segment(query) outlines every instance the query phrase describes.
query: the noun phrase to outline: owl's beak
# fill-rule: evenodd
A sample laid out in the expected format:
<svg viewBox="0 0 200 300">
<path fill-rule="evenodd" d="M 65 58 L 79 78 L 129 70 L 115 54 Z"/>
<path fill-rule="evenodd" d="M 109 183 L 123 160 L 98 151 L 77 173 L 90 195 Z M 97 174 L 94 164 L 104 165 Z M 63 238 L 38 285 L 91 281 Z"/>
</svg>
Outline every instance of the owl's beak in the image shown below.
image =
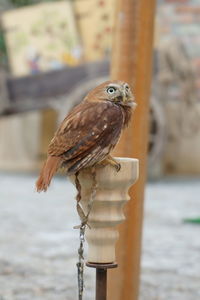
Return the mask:
<svg viewBox="0 0 200 300">
<path fill-rule="evenodd" d="M 123 103 L 126 103 L 127 99 L 127 95 L 126 90 L 127 89 L 123 88 L 119 91 L 121 92 L 122 100 Z"/>
<path fill-rule="evenodd" d="M 120 89 L 121 96 L 122 100 L 122 102 L 125 106 L 129 106 L 133 108 L 135 108 L 137 104 L 133 101 L 135 100 L 134 97 L 131 92 L 127 92 L 126 88 L 124 87 Z"/>
<path fill-rule="evenodd" d="M 126 94 L 123 94 L 123 103 L 126 103 L 127 99 L 127 98 Z"/>
</svg>

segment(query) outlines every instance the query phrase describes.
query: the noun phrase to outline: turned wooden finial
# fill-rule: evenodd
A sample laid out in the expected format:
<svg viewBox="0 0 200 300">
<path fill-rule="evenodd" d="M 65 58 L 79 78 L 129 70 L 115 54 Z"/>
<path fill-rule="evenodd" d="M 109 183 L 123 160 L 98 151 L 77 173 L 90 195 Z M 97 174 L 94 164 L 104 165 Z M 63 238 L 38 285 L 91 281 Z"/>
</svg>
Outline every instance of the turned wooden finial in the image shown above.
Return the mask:
<svg viewBox="0 0 200 300">
<path fill-rule="evenodd" d="M 104 167 L 96 166 L 96 177 L 97 187 L 88 221 L 89 226 L 86 230 L 86 239 L 88 243 L 88 254 L 87 261 L 91 263 L 111 263 L 115 262 L 115 244 L 118 238 L 118 232 L 115 226 L 126 220 L 123 211 L 124 204 L 130 199 L 128 192 L 131 185 L 137 181 L 139 170 L 139 164 L 137 159 L 127 158 L 115 158 L 121 165 L 121 169 L 118 173 L 113 166 L 108 165 Z M 81 185 L 81 204 L 86 215 L 87 213 L 87 206 L 91 195 L 93 182 L 89 168 L 81 171 L 78 177 Z"/>
</svg>

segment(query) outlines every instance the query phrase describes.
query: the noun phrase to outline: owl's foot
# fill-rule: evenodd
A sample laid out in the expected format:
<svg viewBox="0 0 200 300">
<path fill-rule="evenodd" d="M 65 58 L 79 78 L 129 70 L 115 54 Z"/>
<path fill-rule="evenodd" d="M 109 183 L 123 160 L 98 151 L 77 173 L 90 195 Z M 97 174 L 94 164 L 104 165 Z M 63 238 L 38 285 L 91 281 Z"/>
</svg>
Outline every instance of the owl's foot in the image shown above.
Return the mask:
<svg viewBox="0 0 200 300">
<path fill-rule="evenodd" d="M 104 166 L 109 165 L 113 166 L 116 170 L 118 172 L 119 172 L 121 168 L 121 164 L 116 161 L 113 157 L 109 155 L 108 157 L 99 163 L 100 165 Z"/>
</svg>

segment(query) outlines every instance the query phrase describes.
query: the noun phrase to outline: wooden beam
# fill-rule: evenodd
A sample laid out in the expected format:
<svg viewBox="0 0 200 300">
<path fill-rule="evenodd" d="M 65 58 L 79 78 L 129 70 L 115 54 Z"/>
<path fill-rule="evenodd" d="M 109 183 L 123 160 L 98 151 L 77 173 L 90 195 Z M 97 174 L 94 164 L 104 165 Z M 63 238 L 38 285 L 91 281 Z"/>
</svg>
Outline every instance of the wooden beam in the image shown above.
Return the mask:
<svg viewBox="0 0 200 300">
<path fill-rule="evenodd" d="M 153 29 L 155 6 L 155 0 L 118 0 L 118 6 L 116 14 L 116 30 L 114 38 L 112 62 L 111 75 L 112 79 L 120 79 L 128 82 L 132 87 L 138 104 L 131 124 L 128 130 L 126 130 L 114 154 L 116 156 L 122 156 L 139 158 L 140 162 L 140 174 L 139 179 L 135 186 L 130 191 L 131 200 L 126 208 L 127 221 L 120 227 L 120 239 L 117 245 L 117 261 L 119 265 L 118 269 L 112 271 L 109 277 L 108 300 L 134 300 L 138 299 L 139 289 L 140 264 L 141 248 L 141 238 L 143 214 L 143 209 L 144 189 L 146 177 L 146 163 L 148 135 L 149 98 L 150 92 L 152 61 L 152 51 Z"/>
</svg>

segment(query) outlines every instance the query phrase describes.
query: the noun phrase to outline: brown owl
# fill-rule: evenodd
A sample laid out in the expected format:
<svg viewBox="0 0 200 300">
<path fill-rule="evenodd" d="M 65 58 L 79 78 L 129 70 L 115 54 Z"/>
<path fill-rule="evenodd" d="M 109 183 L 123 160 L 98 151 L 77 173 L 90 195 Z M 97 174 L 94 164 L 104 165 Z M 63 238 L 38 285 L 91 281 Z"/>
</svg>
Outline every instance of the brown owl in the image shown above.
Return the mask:
<svg viewBox="0 0 200 300">
<path fill-rule="evenodd" d="M 119 170 L 120 166 L 109 154 L 118 142 L 122 129 L 126 127 L 130 121 L 132 109 L 136 106 L 133 95 L 128 84 L 124 82 L 115 80 L 105 82 L 90 91 L 80 104 L 75 107 L 66 117 L 61 124 L 50 143 L 48 150 L 48 157 L 42 169 L 39 177 L 36 183 L 36 187 L 38 192 L 47 190 L 53 176 L 59 167 L 65 167 L 67 171 L 67 175 L 75 174 L 83 168 L 91 167 L 97 164 L 111 164 Z"/>
</svg>

